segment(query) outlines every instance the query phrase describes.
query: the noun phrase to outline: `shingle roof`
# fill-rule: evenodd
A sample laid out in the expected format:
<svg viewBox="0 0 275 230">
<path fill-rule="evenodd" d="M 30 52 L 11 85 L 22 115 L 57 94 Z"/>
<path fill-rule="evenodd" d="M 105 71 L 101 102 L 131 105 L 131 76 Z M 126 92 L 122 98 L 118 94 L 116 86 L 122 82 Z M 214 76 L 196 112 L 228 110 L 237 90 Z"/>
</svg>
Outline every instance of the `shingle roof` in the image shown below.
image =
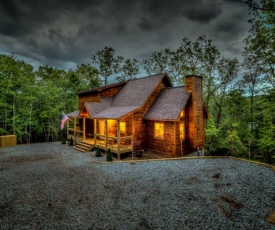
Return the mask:
<svg viewBox="0 0 275 230">
<path fill-rule="evenodd" d="M 186 93 L 185 88 L 186 87 L 173 87 L 175 88 L 170 87 L 172 88 L 167 88 L 163 89 L 158 97 L 147 113 L 144 118 L 150 120 L 148 119 L 157 120 L 176 120 L 180 114 L 181 111 L 185 106 L 190 96 L 190 93 Z"/>
<path fill-rule="evenodd" d="M 112 119 L 118 119 L 129 113 L 130 113 L 138 109 L 140 107 L 138 106 L 123 106 L 121 107 L 109 107 L 93 116 L 95 118 Z"/>
<path fill-rule="evenodd" d="M 99 118 L 118 119 L 134 111 L 143 106 L 147 99 L 159 84 L 163 78 L 168 75 L 165 73 L 161 73 L 163 74 L 159 74 L 137 79 L 131 80 L 127 82 L 113 84 L 88 91 L 82 92 L 78 94 L 85 94 L 91 92 L 97 91 L 118 85 L 125 84 L 123 88 L 112 98 L 101 98 L 101 102 L 85 102 L 84 104 L 91 118 Z M 168 77 L 168 86 L 172 86 L 172 85 Z"/>
<path fill-rule="evenodd" d="M 94 117 L 97 114 L 110 106 L 112 101 L 112 98 L 100 98 L 100 102 L 84 102 L 84 105 L 88 111 L 88 112 L 90 116 L 90 117 Z"/>
<path fill-rule="evenodd" d="M 105 89 L 111 88 L 115 86 L 122 85 L 124 85 L 128 82 L 126 81 L 122 82 L 121 82 L 107 85 L 96 88 L 91 89 L 86 91 L 79 92 L 77 93 L 78 95 L 89 94 L 89 93 L 101 91 Z"/>
<path fill-rule="evenodd" d="M 146 100 L 157 86 L 165 75 L 166 75 L 164 72 L 163 74 L 159 74 L 142 78 L 137 79 L 129 81 L 117 94 L 114 98 L 112 102 L 112 107 L 134 106 L 142 106 L 145 102 Z"/>
<path fill-rule="evenodd" d="M 72 118 L 74 118 L 78 117 L 80 111 L 78 110 L 71 112 L 65 115 Z"/>
</svg>

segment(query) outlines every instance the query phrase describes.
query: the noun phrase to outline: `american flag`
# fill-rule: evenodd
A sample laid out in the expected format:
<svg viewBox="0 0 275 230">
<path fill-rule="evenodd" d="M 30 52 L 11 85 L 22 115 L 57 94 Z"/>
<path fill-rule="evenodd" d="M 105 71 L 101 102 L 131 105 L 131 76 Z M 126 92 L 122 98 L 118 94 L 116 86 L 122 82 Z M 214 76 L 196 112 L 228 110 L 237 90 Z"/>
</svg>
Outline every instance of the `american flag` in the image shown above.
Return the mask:
<svg viewBox="0 0 275 230">
<path fill-rule="evenodd" d="M 64 124 L 69 120 L 69 116 L 68 118 L 63 112 L 61 118 L 60 129 L 63 130 L 64 128 Z"/>
</svg>

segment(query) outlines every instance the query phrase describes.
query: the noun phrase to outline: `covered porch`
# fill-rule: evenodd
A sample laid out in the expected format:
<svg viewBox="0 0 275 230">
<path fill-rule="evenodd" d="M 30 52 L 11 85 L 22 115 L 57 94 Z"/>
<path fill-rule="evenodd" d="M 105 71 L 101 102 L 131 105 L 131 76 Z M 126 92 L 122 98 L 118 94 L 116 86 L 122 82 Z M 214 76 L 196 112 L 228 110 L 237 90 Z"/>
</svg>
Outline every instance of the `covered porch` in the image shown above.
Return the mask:
<svg viewBox="0 0 275 230">
<path fill-rule="evenodd" d="M 117 158 L 120 159 L 120 155 L 124 153 L 132 152 L 133 148 L 132 122 L 132 116 L 122 119 L 97 119 L 89 117 L 89 115 L 81 113 L 77 117 L 75 113 L 73 117 L 72 115 L 68 114 L 70 119 L 67 123 L 67 137 L 68 139 L 72 138 L 77 145 L 82 142 L 92 145 L 94 149 L 98 148 L 106 152 L 110 147 L 111 152 L 117 155 Z"/>
</svg>

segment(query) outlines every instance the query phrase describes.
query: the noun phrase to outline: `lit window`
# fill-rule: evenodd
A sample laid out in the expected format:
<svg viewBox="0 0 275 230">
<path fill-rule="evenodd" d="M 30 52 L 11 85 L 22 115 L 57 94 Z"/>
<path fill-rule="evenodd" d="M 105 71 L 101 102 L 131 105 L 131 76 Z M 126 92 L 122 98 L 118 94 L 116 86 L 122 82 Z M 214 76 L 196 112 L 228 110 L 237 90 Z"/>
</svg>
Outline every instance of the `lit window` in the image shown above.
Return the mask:
<svg viewBox="0 0 275 230">
<path fill-rule="evenodd" d="M 126 135 L 126 122 L 120 122 L 120 134 L 125 135 Z"/>
<path fill-rule="evenodd" d="M 103 120 L 98 120 L 98 134 L 103 135 L 104 135 L 105 131 L 105 121 Z"/>
<path fill-rule="evenodd" d="M 183 116 L 184 118 L 184 110 L 182 110 L 180 114 L 181 119 Z"/>
<path fill-rule="evenodd" d="M 183 139 L 184 139 L 184 125 L 182 122 L 180 125 L 180 138 Z"/>
<path fill-rule="evenodd" d="M 164 133 L 164 124 L 162 123 L 155 122 L 155 138 L 163 139 Z"/>
<path fill-rule="evenodd" d="M 107 120 L 108 130 L 108 136 L 110 136 L 115 137 L 117 133 L 117 121 L 115 120 Z"/>
</svg>

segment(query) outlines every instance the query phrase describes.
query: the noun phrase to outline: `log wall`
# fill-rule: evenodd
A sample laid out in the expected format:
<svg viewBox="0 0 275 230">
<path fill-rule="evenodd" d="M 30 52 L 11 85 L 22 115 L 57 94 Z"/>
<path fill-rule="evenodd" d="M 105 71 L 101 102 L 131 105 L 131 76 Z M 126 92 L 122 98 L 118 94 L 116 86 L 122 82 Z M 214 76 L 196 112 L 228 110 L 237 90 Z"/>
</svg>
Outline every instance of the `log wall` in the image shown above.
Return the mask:
<svg viewBox="0 0 275 230">
<path fill-rule="evenodd" d="M 164 126 L 164 135 L 163 139 L 159 139 L 154 137 L 154 121 L 147 121 L 146 124 L 146 136 L 147 138 L 146 149 L 149 150 L 156 152 L 160 155 L 164 157 L 176 157 L 177 155 L 176 134 L 176 129 L 178 125 L 178 129 L 179 130 L 179 126 L 179 122 L 169 121 L 165 121 L 163 122 Z M 179 135 L 179 131 L 178 130 L 178 136 Z"/>
<path fill-rule="evenodd" d="M 110 98 L 115 96 L 122 87 L 121 85 L 119 86 L 115 86 L 111 88 L 108 88 L 98 92 L 92 92 L 89 94 L 79 95 L 78 104 L 79 111 L 81 109 L 85 101 L 86 102 L 100 102 L 100 97 L 105 97 Z"/>
<path fill-rule="evenodd" d="M 146 144 L 147 140 L 146 133 L 146 123 L 143 119 L 143 118 L 158 96 L 162 89 L 166 87 L 166 84 L 164 80 L 160 82 L 160 83 L 149 97 L 143 107 L 138 111 L 133 114 L 133 125 L 134 143 L 133 148 L 134 146 L 134 152 L 135 152 L 139 149 L 146 149 Z"/>
<path fill-rule="evenodd" d="M 126 136 L 131 136 L 132 134 L 132 130 L 133 126 L 132 122 L 133 118 L 133 115 L 129 115 L 131 116 L 128 116 L 123 119 L 121 119 L 122 122 L 126 122 Z"/>
<path fill-rule="evenodd" d="M 100 100 L 98 96 L 98 93 L 97 92 L 89 95 L 79 95 L 78 103 L 78 107 L 80 111 L 83 106 L 84 102 L 99 102 Z"/>
<path fill-rule="evenodd" d="M 109 97 L 114 97 L 119 91 L 122 87 L 120 84 L 119 86 L 115 86 L 111 88 L 106 89 L 99 92 L 99 97 L 107 97 L 111 98 Z"/>
</svg>

